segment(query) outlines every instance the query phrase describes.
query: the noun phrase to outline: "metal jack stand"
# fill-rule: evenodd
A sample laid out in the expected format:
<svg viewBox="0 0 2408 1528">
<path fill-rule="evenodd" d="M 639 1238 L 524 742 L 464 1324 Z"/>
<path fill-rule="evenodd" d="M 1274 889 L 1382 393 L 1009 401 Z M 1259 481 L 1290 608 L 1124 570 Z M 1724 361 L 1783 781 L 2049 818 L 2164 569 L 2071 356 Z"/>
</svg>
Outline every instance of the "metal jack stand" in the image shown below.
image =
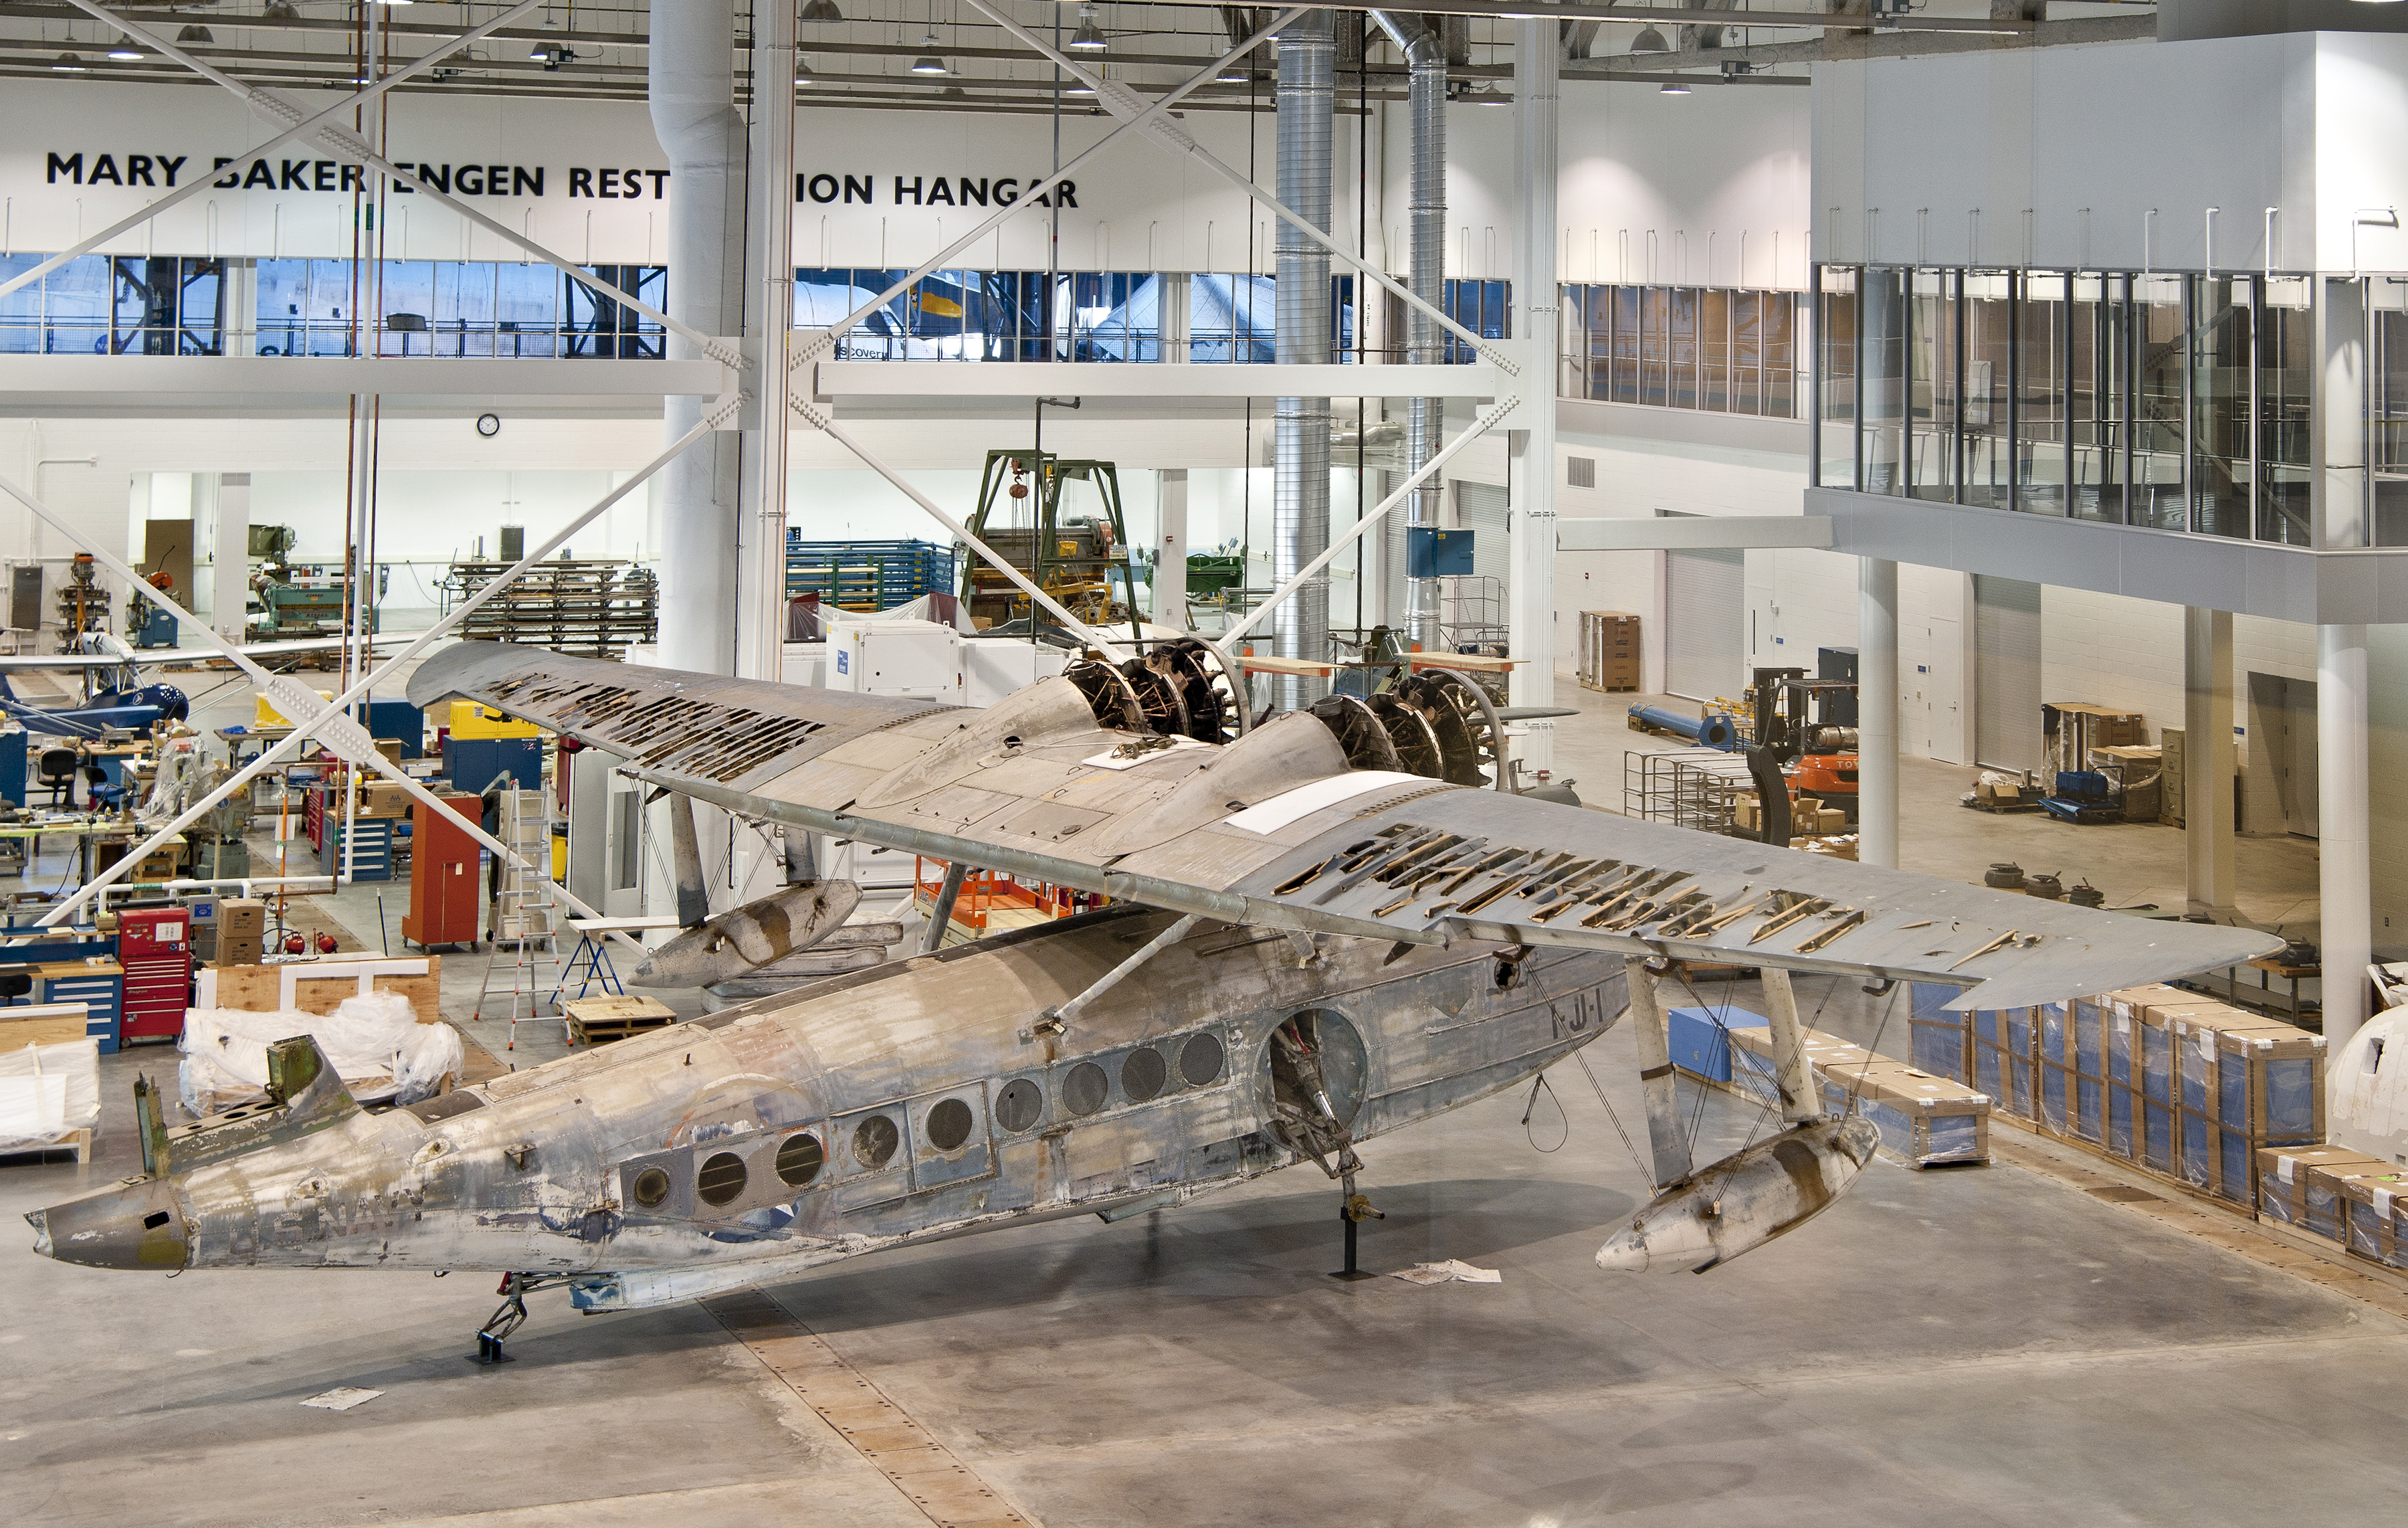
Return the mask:
<svg viewBox="0 0 2408 1528">
<path fill-rule="evenodd" d="M 1367 1218 L 1384 1218 L 1384 1214 L 1373 1208 L 1368 1198 L 1356 1192 L 1354 1174 L 1351 1169 L 1351 1151 L 1350 1169 L 1343 1174 L 1340 1218 L 1343 1228 L 1344 1250 L 1344 1268 L 1328 1276 L 1342 1280 L 1353 1281 L 1376 1277 L 1374 1274 L 1359 1269 L 1357 1258 L 1358 1228 L 1360 1221 Z"/>
<path fill-rule="evenodd" d="M 504 1341 L 528 1318 L 524 1298 L 527 1276 L 513 1273 L 505 1275 L 496 1291 L 506 1298 L 477 1334 L 478 1350 L 469 1361 L 488 1365 L 516 1361 L 503 1349 Z"/>
</svg>

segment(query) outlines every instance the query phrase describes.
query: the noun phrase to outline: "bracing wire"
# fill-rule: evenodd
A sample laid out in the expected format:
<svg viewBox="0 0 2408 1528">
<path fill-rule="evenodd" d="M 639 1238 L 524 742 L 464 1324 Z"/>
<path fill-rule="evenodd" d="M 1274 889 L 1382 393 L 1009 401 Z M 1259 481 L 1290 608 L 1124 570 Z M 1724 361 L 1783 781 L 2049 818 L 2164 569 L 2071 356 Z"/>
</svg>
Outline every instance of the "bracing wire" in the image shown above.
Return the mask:
<svg viewBox="0 0 2408 1528">
<path fill-rule="evenodd" d="M 1530 1145 L 1541 1153 L 1551 1154 L 1559 1150 L 1569 1140 L 1569 1117 L 1541 1072 L 1534 1079 L 1533 1088 L 1521 1120 Z M 1540 1146 L 1533 1132 L 1529 1129 L 1539 1094 L 1542 1089 L 1546 1091 L 1550 1100 L 1557 1109 L 1564 1134 L 1555 1146 Z"/>
</svg>

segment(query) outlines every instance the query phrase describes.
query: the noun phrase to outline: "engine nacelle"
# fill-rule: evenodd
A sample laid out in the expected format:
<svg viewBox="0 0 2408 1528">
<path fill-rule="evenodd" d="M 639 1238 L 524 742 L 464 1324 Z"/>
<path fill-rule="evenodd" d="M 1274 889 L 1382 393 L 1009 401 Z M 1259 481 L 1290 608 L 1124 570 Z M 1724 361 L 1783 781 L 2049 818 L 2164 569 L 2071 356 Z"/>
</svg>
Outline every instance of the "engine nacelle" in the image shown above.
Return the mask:
<svg viewBox="0 0 2408 1528">
<path fill-rule="evenodd" d="M 1870 1120 L 1855 1117 L 1805 1123 L 1697 1171 L 1663 1189 L 1599 1249 L 1597 1265 L 1610 1271 L 1703 1273 L 1789 1232 L 1829 1206 L 1858 1175 L 1879 1144 L 1878 1131 Z"/>
</svg>

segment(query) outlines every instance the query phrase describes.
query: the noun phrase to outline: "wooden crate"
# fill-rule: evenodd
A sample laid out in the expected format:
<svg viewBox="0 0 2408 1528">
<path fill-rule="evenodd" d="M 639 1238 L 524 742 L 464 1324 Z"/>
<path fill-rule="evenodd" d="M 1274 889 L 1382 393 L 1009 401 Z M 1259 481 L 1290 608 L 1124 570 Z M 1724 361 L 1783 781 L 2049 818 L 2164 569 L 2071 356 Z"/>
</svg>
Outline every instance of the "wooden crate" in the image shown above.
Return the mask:
<svg viewBox="0 0 2408 1528">
<path fill-rule="evenodd" d="M 1580 612 L 1580 642 L 1577 669 L 1578 681 L 1584 688 L 1615 693 L 1635 692 L 1641 687 L 1641 617 L 1627 613 L 1598 611 Z"/>
<path fill-rule="evenodd" d="M 562 1005 L 569 1045 L 599 1045 L 678 1022 L 675 1012 L 652 998 L 629 996 L 609 996 L 566 1001 Z"/>
<path fill-rule="evenodd" d="M 2264 1147 L 2257 1151 L 2258 1210 L 2260 1219 L 2284 1224 L 2329 1240 L 2339 1241 L 2344 1238 L 2342 1181 L 2349 1176 L 2384 1170 L 2386 1164 L 2379 1159 L 2347 1147 L 2327 1145 Z"/>
<path fill-rule="evenodd" d="M 16 1005 L 0 1008 L 0 1050 L 17 1050 L 28 1045 L 48 1045 L 83 1039 L 87 1036 L 88 1006 L 80 1002 Z"/>
<path fill-rule="evenodd" d="M 2339 1176 L 2336 1186 L 2344 1217 L 2345 1247 L 2351 1254 L 2396 1270 L 2408 1271 L 2408 1172 L 2380 1163 L 2375 1170 Z"/>
<path fill-rule="evenodd" d="M 354 956 L 276 964 L 215 968 L 199 973 L 197 1005 L 268 1013 L 287 1007 L 315 1015 L 330 1015 L 342 1000 L 359 994 L 364 965 L 372 990 L 395 990 L 407 998 L 422 1024 L 439 1021 L 440 956 L 417 956 L 392 959 Z M 288 973 L 292 979 L 292 1001 L 287 1003 L 282 993 Z"/>
<path fill-rule="evenodd" d="M 2177 1175 L 2186 1183 L 2239 1204 L 2255 1207 L 2256 1187 L 2252 1157 L 2260 1146 L 2323 1143 L 2326 1133 L 2323 1037 L 2238 1010 L 2215 1006 L 2170 1016 L 2176 1082 Z"/>
<path fill-rule="evenodd" d="M 1817 1074 L 1827 1113 L 1856 1113 L 1871 1121 L 1881 1133 L 1883 1146 L 1914 1167 L 1986 1162 L 1990 1098 L 1969 1087 L 1898 1061 L 1876 1060 L 1870 1062 L 1818 1068 Z"/>
<path fill-rule="evenodd" d="M 0 1151 L 0 1160 L 38 1156 L 68 1151 L 79 1164 L 91 1162 L 95 1131 L 86 1127 L 66 1132 L 47 1140 L 22 1144 Z"/>
</svg>

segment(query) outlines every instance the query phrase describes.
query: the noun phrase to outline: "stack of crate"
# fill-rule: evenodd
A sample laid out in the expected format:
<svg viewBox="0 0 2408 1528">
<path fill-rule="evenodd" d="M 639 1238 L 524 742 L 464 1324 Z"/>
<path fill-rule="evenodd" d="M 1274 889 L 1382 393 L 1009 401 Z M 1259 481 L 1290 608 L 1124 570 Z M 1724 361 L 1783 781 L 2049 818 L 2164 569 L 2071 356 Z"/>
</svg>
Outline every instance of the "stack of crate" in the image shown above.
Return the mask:
<svg viewBox="0 0 2408 1528">
<path fill-rule="evenodd" d="M 1583 687 L 1608 692 L 1637 692 L 1641 687 L 1640 615 L 1619 612 L 1582 611 L 1578 677 Z"/>
<path fill-rule="evenodd" d="M 1800 1041 L 1827 1115 L 1858 1114 L 1877 1126 L 1885 1148 L 1914 1167 L 1986 1161 L 1989 1100 L 1971 1088 L 1921 1068 L 1883 1059 L 1856 1044 L 1813 1029 L 1801 1029 Z M 1671 1059 L 1679 1069 L 1777 1107 L 1777 1069 L 1767 1018 L 1735 1007 L 1670 1009 L 1667 1016 Z"/>
<path fill-rule="evenodd" d="M 1995 1098 L 2000 1110 L 2057 1138 L 2088 1146 L 2134 1167 L 2252 1209 L 2260 1201 L 2255 1158 L 2264 1148 L 2316 1146 L 2325 1140 L 2323 1037 L 2170 986 L 2155 985 L 2057 1003 L 1952 1016 L 1939 1007 L 1956 989 L 1917 985 L 1912 1022 L 1912 1054 L 1920 1066 L 1968 1082 Z"/>
</svg>

